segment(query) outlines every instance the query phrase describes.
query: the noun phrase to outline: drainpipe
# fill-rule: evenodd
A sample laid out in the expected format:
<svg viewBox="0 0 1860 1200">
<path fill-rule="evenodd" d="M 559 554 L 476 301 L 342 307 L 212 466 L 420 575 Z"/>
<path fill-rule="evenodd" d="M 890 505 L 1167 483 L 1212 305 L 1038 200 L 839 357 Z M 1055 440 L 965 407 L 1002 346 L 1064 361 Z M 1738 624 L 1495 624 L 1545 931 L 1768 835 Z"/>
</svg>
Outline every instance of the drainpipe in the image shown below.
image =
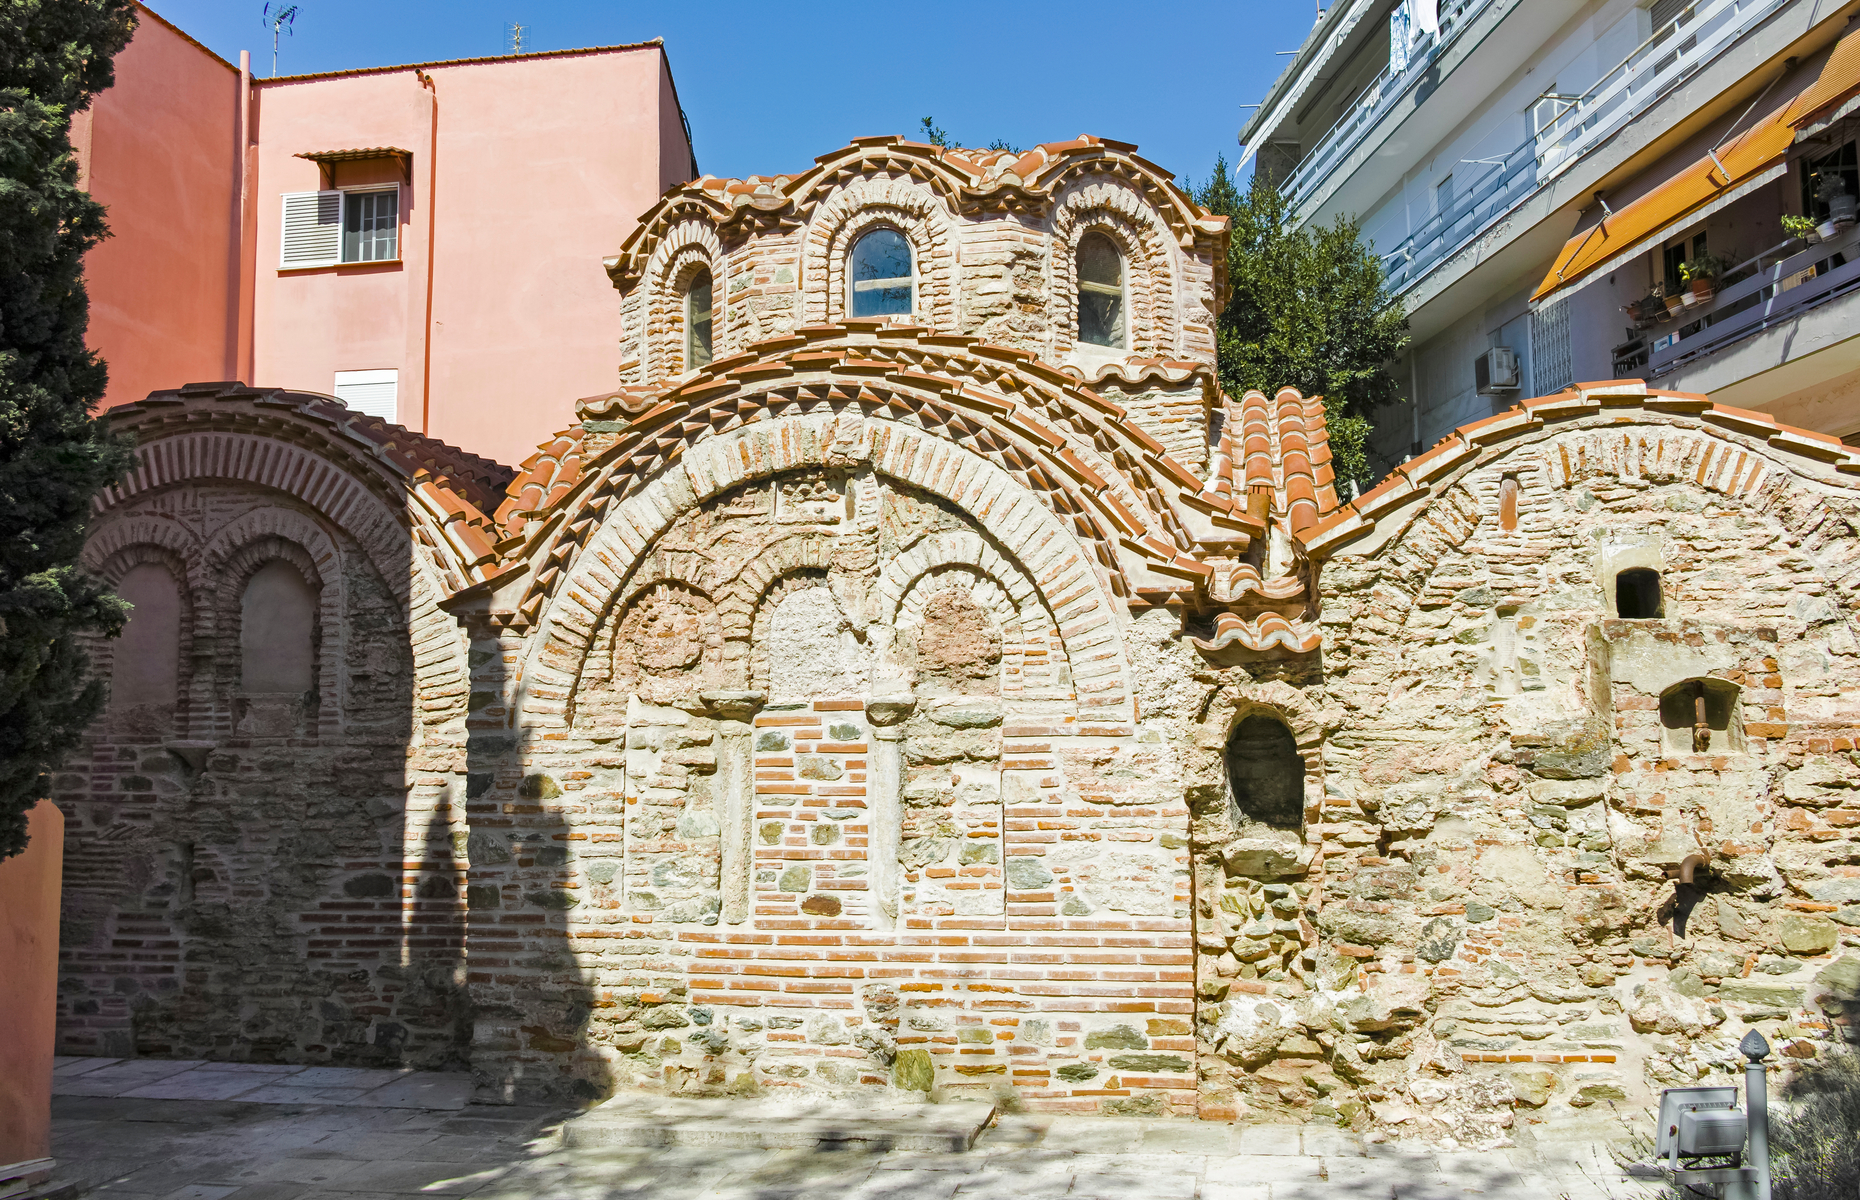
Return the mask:
<svg viewBox="0 0 1860 1200">
<path fill-rule="evenodd" d="M 438 111 L 436 87 L 431 74 L 415 69 L 420 85 L 429 93 L 431 114 L 428 153 L 426 157 L 428 177 L 425 199 L 427 214 L 427 224 L 424 311 L 422 331 L 422 387 L 420 431 L 424 434 L 430 433 L 430 412 L 435 251 L 436 209 L 436 162 Z"/>
<path fill-rule="evenodd" d="M 254 126 L 252 110 L 253 95 L 250 51 L 240 51 L 236 122 L 238 182 L 232 290 L 232 378 L 255 385 L 255 244 L 256 240 Z"/>
</svg>

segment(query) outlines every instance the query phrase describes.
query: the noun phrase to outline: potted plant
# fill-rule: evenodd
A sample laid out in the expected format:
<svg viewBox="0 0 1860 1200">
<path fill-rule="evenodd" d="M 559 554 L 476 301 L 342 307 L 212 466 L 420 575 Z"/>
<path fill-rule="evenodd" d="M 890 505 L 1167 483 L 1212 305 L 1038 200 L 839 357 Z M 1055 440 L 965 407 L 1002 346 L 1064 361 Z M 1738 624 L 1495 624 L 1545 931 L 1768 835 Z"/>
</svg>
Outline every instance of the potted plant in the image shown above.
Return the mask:
<svg viewBox="0 0 1860 1200">
<path fill-rule="evenodd" d="M 1715 293 L 1719 276 L 1723 273 L 1725 264 L 1715 256 L 1705 253 L 1680 263 L 1680 275 L 1687 285 L 1682 303 L 1687 307 L 1709 302 Z"/>
<path fill-rule="evenodd" d="M 1816 227 L 1816 223 L 1810 218 L 1806 216 L 1785 215 L 1781 219 L 1782 228 L 1787 236 L 1801 240 L 1811 245 L 1819 243 L 1821 236 Z"/>
<path fill-rule="evenodd" d="M 1831 173 L 1818 176 L 1816 196 L 1819 201 L 1827 207 L 1828 217 L 1818 225 L 1818 231 L 1824 240 L 1836 236 L 1854 224 L 1856 217 L 1857 198 L 1847 191 L 1845 182 L 1840 175 Z"/>
<path fill-rule="evenodd" d="M 1677 314 L 1684 305 L 1686 292 L 1685 288 L 1672 286 L 1663 282 L 1655 286 L 1655 292 L 1663 301 L 1665 309 L 1665 315 L 1669 318 Z"/>
</svg>

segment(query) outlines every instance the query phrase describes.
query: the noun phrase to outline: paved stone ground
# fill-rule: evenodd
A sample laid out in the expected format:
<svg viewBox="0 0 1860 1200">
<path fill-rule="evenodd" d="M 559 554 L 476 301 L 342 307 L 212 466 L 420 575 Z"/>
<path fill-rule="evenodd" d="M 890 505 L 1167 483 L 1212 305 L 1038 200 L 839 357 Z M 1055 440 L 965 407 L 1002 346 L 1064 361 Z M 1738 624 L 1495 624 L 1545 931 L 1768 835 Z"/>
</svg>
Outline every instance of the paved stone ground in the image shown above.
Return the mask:
<svg viewBox="0 0 1860 1200">
<path fill-rule="evenodd" d="M 63 1083 L 54 1101 L 54 1147 L 62 1179 L 80 1182 L 100 1200 L 410 1200 L 414 1197 L 471 1197 L 475 1200 L 1321 1200 L 1558 1200 L 1635 1200 L 1650 1195 L 1643 1184 L 1625 1178 L 1596 1147 L 1580 1142 L 1558 1142 L 1541 1155 L 1513 1149 L 1479 1154 L 1442 1154 L 1415 1147 L 1366 1144 L 1336 1129 L 1262 1126 L 1233 1128 L 1188 1121 L 1003 1114 L 967 1153 L 739 1149 L 719 1146 L 579 1147 L 565 1145 L 562 1129 L 571 1112 L 521 1108 L 423 1108 L 364 1099 L 371 1094 L 400 1101 L 392 1087 L 402 1073 L 380 1072 L 383 1080 L 344 1101 L 321 1103 L 71 1094 Z"/>
</svg>

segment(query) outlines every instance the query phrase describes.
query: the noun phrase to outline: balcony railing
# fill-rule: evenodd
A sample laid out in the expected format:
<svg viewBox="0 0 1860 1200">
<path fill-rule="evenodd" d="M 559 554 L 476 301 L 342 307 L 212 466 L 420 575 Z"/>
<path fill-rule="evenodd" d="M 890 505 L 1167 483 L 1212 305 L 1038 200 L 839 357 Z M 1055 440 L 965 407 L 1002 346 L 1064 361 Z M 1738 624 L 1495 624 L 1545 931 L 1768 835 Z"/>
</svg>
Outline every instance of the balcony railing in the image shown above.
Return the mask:
<svg viewBox="0 0 1860 1200">
<path fill-rule="evenodd" d="M 1860 225 L 1781 260 L 1768 253 L 1730 273 L 1734 276 L 1749 265 L 1757 268 L 1752 275 L 1717 292 L 1709 303 L 1683 312 L 1679 329 L 1653 342 L 1647 365 L 1648 378 L 1663 376 L 1727 346 L 1860 288 Z"/>
<path fill-rule="evenodd" d="M 1441 51 L 1466 24 L 1470 18 L 1494 0 L 1450 0 L 1440 6 L 1438 35 L 1425 35 L 1412 46 L 1405 68 L 1398 72 L 1389 63 L 1347 106 L 1338 121 L 1328 130 L 1280 188 L 1295 210 L 1410 86 L 1418 82 Z"/>
<path fill-rule="evenodd" d="M 1580 158 L 1591 147 L 1646 110 L 1762 20 L 1790 0 L 1701 0 L 1681 11 L 1535 136 L 1544 182 L 1548 182 Z"/>
<path fill-rule="evenodd" d="M 1415 285 L 1445 259 L 1457 252 L 1605 138 L 1688 78 L 1789 0 L 1701 0 L 1685 9 L 1542 130 L 1505 155 L 1458 164 L 1454 172 L 1456 195 L 1451 205 L 1385 254 L 1388 289 L 1396 295 Z M 1467 178 L 1461 168 L 1482 164 L 1486 171 Z"/>
</svg>

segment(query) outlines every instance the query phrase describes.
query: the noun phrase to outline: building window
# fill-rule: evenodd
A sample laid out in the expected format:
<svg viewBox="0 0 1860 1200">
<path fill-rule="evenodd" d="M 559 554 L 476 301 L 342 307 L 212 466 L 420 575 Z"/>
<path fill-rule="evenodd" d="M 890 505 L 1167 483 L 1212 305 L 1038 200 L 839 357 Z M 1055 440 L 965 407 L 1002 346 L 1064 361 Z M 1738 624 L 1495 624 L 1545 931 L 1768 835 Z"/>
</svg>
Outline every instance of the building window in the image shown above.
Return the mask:
<svg viewBox="0 0 1860 1200">
<path fill-rule="evenodd" d="M 1305 804 L 1305 764 L 1287 725 L 1270 716 L 1252 715 L 1239 722 L 1228 740 L 1225 757 L 1231 792 L 1242 826 L 1255 825 L 1294 830 L 1302 827 Z"/>
<path fill-rule="evenodd" d="M 380 188 L 286 193 L 283 197 L 280 268 L 297 269 L 398 260 L 399 186 Z"/>
<path fill-rule="evenodd" d="M 334 395 L 351 409 L 395 424 L 398 418 L 397 405 L 398 369 L 373 369 L 369 370 L 339 371 L 334 373 Z"/>
<path fill-rule="evenodd" d="M 1078 337 L 1081 342 L 1117 349 L 1125 348 L 1123 272 L 1121 255 L 1112 240 L 1102 233 L 1089 233 L 1081 240 L 1077 253 L 1078 297 Z"/>
<path fill-rule="evenodd" d="M 316 595 L 296 565 L 278 558 L 259 568 L 247 582 L 242 599 L 240 635 L 242 693 L 305 694 L 314 690 Z"/>
<path fill-rule="evenodd" d="M 895 229 L 882 227 L 863 235 L 853 247 L 850 272 L 851 292 L 849 308 L 853 318 L 898 314 L 908 315 L 912 312 L 913 262 L 910 245 L 904 235 Z"/>
<path fill-rule="evenodd" d="M 374 262 L 398 259 L 398 187 L 379 190 L 347 192 L 343 193 L 344 226 L 342 256 L 343 262 Z"/>
<path fill-rule="evenodd" d="M 1675 290 L 1684 288 L 1686 284 L 1680 266 L 1690 258 L 1695 259 L 1704 257 L 1708 251 L 1707 233 L 1702 232 L 1689 239 L 1682 237 L 1662 249 L 1662 264 L 1669 295 L 1675 294 Z"/>
<path fill-rule="evenodd" d="M 695 370 L 707 366 L 712 361 L 713 301 L 713 280 L 709 269 L 701 269 L 692 280 L 685 293 L 686 345 L 686 370 Z"/>
<path fill-rule="evenodd" d="M 1830 204 L 1823 194 L 1824 189 L 1832 190 L 1834 185 L 1830 181 L 1838 181 L 1840 192 L 1852 196 L 1860 196 L 1860 160 L 1856 153 L 1856 142 L 1849 141 L 1831 153 L 1819 158 L 1803 158 L 1802 163 L 1802 212 L 1817 222 L 1828 220 Z"/>
<path fill-rule="evenodd" d="M 1663 617 L 1663 597 L 1659 573 L 1649 568 L 1630 568 L 1619 573 L 1615 580 L 1616 604 L 1617 615 L 1623 619 L 1659 619 Z"/>
</svg>

